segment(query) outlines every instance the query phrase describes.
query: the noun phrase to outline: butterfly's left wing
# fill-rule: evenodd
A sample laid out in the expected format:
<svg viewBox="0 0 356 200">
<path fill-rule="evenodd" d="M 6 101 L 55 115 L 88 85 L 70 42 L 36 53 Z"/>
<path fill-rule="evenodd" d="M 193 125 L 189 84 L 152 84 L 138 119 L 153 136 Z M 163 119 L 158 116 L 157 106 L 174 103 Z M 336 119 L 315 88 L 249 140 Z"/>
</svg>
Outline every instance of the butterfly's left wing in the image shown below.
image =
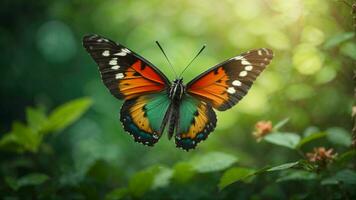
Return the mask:
<svg viewBox="0 0 356 200">
<path fill-rule="evenodd" d="M 187 94 L 182 100 L 179 112 L 179 118 L 178 125 L 176 129 L 176 142 L 177 146 L 187 150 L 194 148 L 201 141 L 207 138 L 209 133 L 213 131 L 216 125 L 216 116 L 212 108 L 222 111 L 229 109 L 233 106 L 246 95 L 253 82 L 257 77 L 265 68 L 270 62 L 273 57 L 273 52 L 265 48 L 250 51 L 242 54 L 217 65 L 188 83 L 186 87 Z"/>
<path fill-rule="evenodd" d="M 166 94 L 166 89 L 170 87 L 170 82 L 162 72 L 151 63 L 127 48 L 108 39 L 98 35 L 88 35 L 83 38 L 83 45 L 98 65 L 102 80 L 106 86 L 114 96 L 125 101 L 121 109 L 121 115 L 120 119 L 123 124 L 125 130 L 133 136 L 135 141 L 152 146 L 157 142 L 164 128 L 166 121 L 165 117 L 169 107 L 170 102 Z"/>
</svg>

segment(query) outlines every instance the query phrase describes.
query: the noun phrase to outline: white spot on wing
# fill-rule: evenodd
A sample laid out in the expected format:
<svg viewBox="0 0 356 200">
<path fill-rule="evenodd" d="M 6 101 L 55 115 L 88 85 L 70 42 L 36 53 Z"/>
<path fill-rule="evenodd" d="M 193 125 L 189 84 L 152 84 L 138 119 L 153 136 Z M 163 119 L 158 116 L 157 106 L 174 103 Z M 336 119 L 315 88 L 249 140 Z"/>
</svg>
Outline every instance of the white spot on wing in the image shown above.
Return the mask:
<svg viewBox="0 0 356 200">
<path fill-rule="evenodd" d="M 118 52 L 120 53 L 115 53 L 114 55 L 120 56 L 124 56 L 128 53 L 124 52 Z"/>
<path fill-rule="evenodd" d="M 119 65 L 115 65 L 111 67 L 111 69 L 116 70 L 120 68 L 120 66 Z"/>
<path fill-rule="evenodd" d="M 115 78 L 117 79 L 121 79 L 125 76 L 124 75 L 123 73 L 120 73 L 116 74 Z"/>
<path fill-rule="evenodd" d="M 109 65 L 117 65 L 117 60 L 113 59 L 114 60 L 110 60 Z"/>
<path fill-rule="evenodd" d="M 243 84 L 238 80 L 234 80 L 232 83 L 232 85 L 236 86 L 240 86 Z"/>
<path fill-rule="evenodd" d="M 130 53 L 132 52 L 126 48 L 123 48 L 121 51 L 123 52 Z"/>
<path fill-rule="evenodd" d="M 129 53 L 131 53 L 131 51 L 126 48 L 122 48 L 124 49 L 121 49 L 121 51 L 117 53 L 113 54 L 116 55 L 121 56 L 125 56 Z"/>
<path fill-rule="evenodd" d="M 110 55 L 110 54 L 109 50 L 104 50 L 106 51 L 103 51 L 102 55 L 106 57 Z"/>
<path fill-rule="evenodd" d="M 241 71 L 239 75 L 241 77 L 245 77 L 247 75 L 247 71 Z"/>
<path fill-rule="evenodd" d="M 245 67 L 246 72 L 247 71 L 251 71 L 253 68 L 253 66 L 249 65 Z"/>
<path fill-rule="evenodd" d="M 258 55 L 261 56 L 262 56 L 262 51 L 260 50 L 258 50 Z"/>
<path fill-rule="evenodd" d="M 265 48 L 263 48 L 263 52 L 264 50 L 268 56 L 269 55 L 269 51 Z"/>
<path fill-rule="evenodd" d="M 237 56 L 235 57 L 234 57 L 230 60 L 240 60 L 244 59 L 243 56 Z"/>
<path fill-rule="evenodd" d="M 251 65 L 251 63 L 246 60 L 242 60 L 241 63 L 243 65 Z"/>
<path fill-rule="evenodd" d="M 227 90 L 228 93 L 233 94 L 236 92 L 235 88 L 233 87 L 229 87 Z"/>
</svg>

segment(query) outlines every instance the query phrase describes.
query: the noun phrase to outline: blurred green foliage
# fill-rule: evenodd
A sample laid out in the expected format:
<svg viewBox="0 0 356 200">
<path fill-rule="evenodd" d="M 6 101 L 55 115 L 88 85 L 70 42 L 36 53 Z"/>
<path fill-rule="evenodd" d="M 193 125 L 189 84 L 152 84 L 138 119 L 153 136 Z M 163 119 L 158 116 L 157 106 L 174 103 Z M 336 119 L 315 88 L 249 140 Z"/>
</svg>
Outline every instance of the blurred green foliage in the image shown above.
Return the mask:
<svg viewBox="0 0 356 200">
<path fill-rule="evenodd" d="M 355 199 L 355 150 L 350 150 L 351 110 L 353 99 L 352 71 L 355 70 L 356 46 L 351 7 L 341 1 L 327 0 L 247 0 L 197 1 L 180 0 L 167 1 L 157 0 L 135 1 L 84 1 L 80 0 L 66 1 L 15 1 L 5 0 L 0 2 L 0 42 L 2 49 L 0 56 L 1 92 L 0 161 L 0 195 L 4 199 L 222 199 Z M 225 112 L 218 112 L 218 123 L 215 131 L 193 151 L 187 153 L 175 148 L 173 142 L 164 138 L 153 148 L 134 143 L 133 139 L 123 131 L 117 115 L 122 103 L 110 95 L 100 79 L 97 67 L 81 45 L 82 36 L 88 33 L 95 33 L 106 36 L 131 48 L 159 67 L 171 79 L 173 75 L 154 41 L 160 40 L 177 71 L 181 71 L 194 54 L 203 44 L 207 44 L 207 49 L 187 71 L 183 77 L 186 82 L 221 61 L 253 48 L 266 47 L 273 49 L 276 55 L 272 63 L 257 80 L 247 96 L 235 107 Z M 320 146 L 333 149 L 338 155 L 326 166 L 308 161 L 307 153 Z M 261 120 L 271 120 L 275 125 L 273 131 L 257 143 L 252 135 L 254 124 Z"/>
</svg>

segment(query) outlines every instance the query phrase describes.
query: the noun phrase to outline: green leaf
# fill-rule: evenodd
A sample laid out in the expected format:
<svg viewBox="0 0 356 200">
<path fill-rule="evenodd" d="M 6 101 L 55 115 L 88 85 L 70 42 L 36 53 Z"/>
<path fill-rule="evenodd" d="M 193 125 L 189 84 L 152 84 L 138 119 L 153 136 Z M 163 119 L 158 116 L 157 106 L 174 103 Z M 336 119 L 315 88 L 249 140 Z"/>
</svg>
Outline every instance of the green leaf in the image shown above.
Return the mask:
<svg viewBox="0 0 356 200">
<path fill-rule="evenodd" d="M 9 177 L 6 178 L 6 181 L 11 188 L 16 191 L 22 187 L 29 186 L 34 186 L 43 184 L 43 183 L 49 179 L 50 178 L 46 175 L 41 173 L 33 173 L 26 175 L 16 180 L 15 178 Z"/>
<path fill-rule="evenodd" d="M 289 118 L 286 118 L 280 121 L 273 127 L 273 131 L 276 132 L 277 131 L 289 122 Z"/>
<path fill-rule="evenodd" d="M 291 149 L 295 149 L 300 140 L 300 136 L 294 133 L 285 133 L 277 132 L 268 135 L 264 137 L 264 140 L 270 143 L 286 147 Z"/>
<path fill-rule="evenodd" d="M 180 183 L 184 183 L 191 179 L 194 175 L 196 173 L 193 167 L 190 163 L 186 162 L 180 162 L 176 164 L 175 165 L 173 168 L 173 175 L 172 179 Z"/>
<path fill-rule="evenodd" d="M 19 122 L 14 122 L 12 126 L 12 131 L 6 134 L 3 137 L 0 141 L 0 148 L 8 150 L 13 150 L 20 153 L 24 151 L 26 151 L 37 152 L 38 148 L 41 143 L 42 139 L 42 136 L 30 128 Z"/>
<path fill-rule="evenodd" d="M 22 145 L 16 135 L 11 132 L 4 134 L 0 141 L 0 149 L 9 151 L 13 151 L 19 153 L 21 153 L 25 151 L 25 149 L 24 145 Z"/>
<path fill-rule="evenodd" d="M 344 55 L 349 57 L 355 60 L 356 60 L 356 46 L 354 42 L 348 42 L 344 44 L 343 44 L 340 49 L 340 52 Z"/>
<path fill-rule="evenodd" d="M 333 36 L 326 41 L 324 45 L 325 50 L 326 49 L 329 49 L 335 47 L 344 42 L 351 39 L 355 36 L 354 32 L 346 32 L 344 33 L 338 34 L 334 36 Z"/>
<path fill-rule="evenodd" d="M 306 128 L 303 133 L 303 136 L 304 138 L 309 136 L 313 134 L 319 133 L 321 132 L 319 128 L 314 126 L 309 126 L 311 127 Z"/>
<path fill-rule="evenodd" d="M 153 182 L 152 189 L 154 189 L 162 187 L 168 186 L 173 175 L 173 170 L 166 167 L 161 167 L 159 172 L 156 174 Z"/>
<path fill-rule="evenodd" d="M 313 180 L 317 178 L 317 174 L 310 172 L 302 170 L 290 170 L 288 171 L 284 171 L 277 180 L 276 182 L 292 181 L 309 180 Z"/>
<path fill-rule="evenodd" d="M 299 161 L 295 161 L 297 162 L 292 162 L 283 164 L 276 166 L 270 168 L 265 171 L 279 171 L 289 169 L 298 165 L 299 163 Z"/>
<path fill-rule="evenodd" d="M 46 123 L 47 121 L 47 119 L 44 113 L 41 109 L 37 109 L 29 107 L 29 108 L 26 109 L 26 115 L 28 126 L 34 130 L 34 131 L 38 131 L 41 130 Z"/>
<path fill-rule="evenodd" d="M 220 179 L 220 181 L 218 185 L 219 189 L 221 190 L 230 185 L 238 181 L 244 181 L 248 178 L 254 175 L 255 170 L 254 169 L 239 167 L 233 167 L 224 172 L 224 173 Z"/>
<path fill-rule="evenodd" d="M 343 146 L 348 147 L 350 146 L 352 141 L 351 142 L 351 137 L 350 133 L 349 133 L 343 129 L 338 127 L 332 127 L 334 128 L 330 128 L 326 131 L 327 133 L 327 137 L 329 141 L 335 144 Z"/>
<path fill-rule="evenodd" d="M 343 184 L 354 185 L 356 184 L 356 172 L 352 171 L 348 169 L 346 169 L 338 172 L 333 176 L 325 179 L 321 181 L 321 184 L 324 185 L 329 185 L 343 183 Z"/>
<path fill-rule="evenodd" d="M 62 105 L 58 107 L 54 110 L 52 112 L 49 116 L 47 125 L 45 128 L 45 132 L 58 131 L 59 131 L 65 128 L 74 122 L 92 105 L 92 101 L 90 98 L 84 97 L 85 98 L 81 98 L 73 100 Z"/>
<path fill-rule="evenodd" d="M 132 176 L 132 177 L 129 182 L 129 189 L 131 195 L 137 198 L 138 198 L 142 196 L 149 190 L 153 187 L 154 180 L 155 176 L 159 171 L 160 166 L 153 166 L 148 169 L 138 172 Z"/>
<path fill-rule="evenodd" d="M 106 193 L 105 199 L 108 200 L 118 200 L 123 198 L 129 194 L 129 189 L 127 188 L 119 188 L 112 190 L 112 191 L 107 194 Z"/>
<path fill-rule="evenodd" d="M 233 164 L 237 162 L 239 160 L 234 156 L 229 154 L 218 152 L 211 152 L 204 155 L 200 155 L 196 157 L 190 162 L 195 170 L 198 172 L 203 173 L 218 171 L 223 170 L 229 167 Z"/>
<path fill-rule="evenodd" d="M 325 132 L 322 132 L 318 133 L 314 133 L 310 135 L 305 137 L 301 140 L 299 142 L 296 147 L 299 148 L 308 143 L 314 140 L 322 138 L 326 136 L 326 133 Z"/>
<path fill-rule="evenodd" d="M 356 161 L 356 150 L 354 149 L 352 150 L 350 150 L 343 153 L 336 157 L 336 162 L 340 163 L 347 162 L 352 159 L 355 159 Z"/>
</svg>

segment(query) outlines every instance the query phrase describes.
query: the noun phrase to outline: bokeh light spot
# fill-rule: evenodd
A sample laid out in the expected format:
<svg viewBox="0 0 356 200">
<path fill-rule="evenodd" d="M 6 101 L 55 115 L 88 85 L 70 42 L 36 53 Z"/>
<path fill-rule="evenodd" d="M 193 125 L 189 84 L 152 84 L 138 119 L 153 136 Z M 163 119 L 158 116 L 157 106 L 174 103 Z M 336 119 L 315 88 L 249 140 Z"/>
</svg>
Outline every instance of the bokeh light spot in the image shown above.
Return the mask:
<svg viewBox="0 0 356 200">
<path fill-rule="evenodd" d="M 37 45 L 39 50 L 42 54 L 48 61 L 55 62 L 61 62 L 66 61 L 70 59 L 75 55 L 76 51 L 75 39 L 71 30 L 67 25 L 62 22 L 58 21 L 50 21 L 45 23 L 39 28 L 37 36 Z"/>
<path fill-rule="evenodd" d="M 321 54 L 317 48 L 312 45 L 304 43 L 305 44 L 301 44 L 296 47 L 295 52 L 293 56 L 293 62 L 294 66 L 298 71 L 300 73 L 306 75 L 310 75 L 314 74 L 320 70 L 322 66 L 323 62 L 323 59 Z"/>
<path fill-rule="evenodd" d="M 315 27 L 311 26 L 306 26 L 308 27 L 305 27 L 302 33 L 302 41 L 307 43 L 315 45 L 319 45 L 323 43 L 325 39 L 324 33 L 319 29 Z"/>
</svg>

